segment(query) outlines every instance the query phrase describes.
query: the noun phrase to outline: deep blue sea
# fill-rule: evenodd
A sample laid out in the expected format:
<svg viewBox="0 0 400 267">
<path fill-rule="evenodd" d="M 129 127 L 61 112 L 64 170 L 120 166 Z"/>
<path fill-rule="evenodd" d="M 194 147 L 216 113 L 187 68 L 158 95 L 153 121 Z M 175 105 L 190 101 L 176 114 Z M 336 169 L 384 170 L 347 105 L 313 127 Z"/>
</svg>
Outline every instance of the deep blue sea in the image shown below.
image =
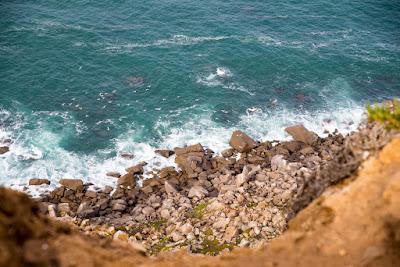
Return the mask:
<svg viewBox="0 0 400 267">
<path fill-rule="evenodd" d="M 362 117 L 363 107 L 366 103 L 400 96 L 400 2 L 396 0 L 311 1 L 181 0 L 112 1 L 60 0 L 2 0 L 0 6 L 0 143 L 10 146 L 10 152 L 0 156 L 0 184 L 17 187 L 25 184 L 29 178 L 49 178 L 53 181 L 63 178 L 81 178 L 99 185 L 112 184 L 116 180 L 104 177 L 107 171 L 122 171 L 125 167 L 143 160 L 150 161 L 149 167 L 159 167 L 170 164 L 173 159 L 154 158 L 154 148 L 167 148 L 200 142 L 217 152 L 226 147 L 232 130 L 240 128 L 256 139 L 287 138 L 282 129 L 289 124 L 302 123 L 321 135 L 325 129 L 331 131 L 337 128 L 344 132 L 353 131 Z M 123 159 L 119 155 L 127 152 L 136 154 L 134 160 Z"/>
</svg>

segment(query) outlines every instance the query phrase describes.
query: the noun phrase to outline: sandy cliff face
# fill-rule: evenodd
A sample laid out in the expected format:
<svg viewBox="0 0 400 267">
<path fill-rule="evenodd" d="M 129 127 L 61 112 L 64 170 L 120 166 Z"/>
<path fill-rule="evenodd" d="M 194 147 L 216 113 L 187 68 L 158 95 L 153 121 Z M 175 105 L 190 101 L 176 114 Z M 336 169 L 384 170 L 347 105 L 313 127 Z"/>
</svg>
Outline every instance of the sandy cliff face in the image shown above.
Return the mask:
<svg viewBox="0 0 400 267">
<path fill-rule="evenodd" d="M 147 258 L 138 250 L 126 244 L 98 238 L 84 236 L 57 222 L 52 221 L 40 215 L 36 206 L 25 195 L 0 188 L 0 266 L 245 266 L 400 266 L 400 138 L 396 137 L 378 155 L 366 161 L 357 176 L 349 179 L 339 185 L 332 187 L 298 214 L 290 223 L 287 231 L 267 246 L 259 249 L 238 249 L 230 253 L 215 257 L 190 255 L 184 252 L 161 255 L 156 258 Z"/>
</svg>

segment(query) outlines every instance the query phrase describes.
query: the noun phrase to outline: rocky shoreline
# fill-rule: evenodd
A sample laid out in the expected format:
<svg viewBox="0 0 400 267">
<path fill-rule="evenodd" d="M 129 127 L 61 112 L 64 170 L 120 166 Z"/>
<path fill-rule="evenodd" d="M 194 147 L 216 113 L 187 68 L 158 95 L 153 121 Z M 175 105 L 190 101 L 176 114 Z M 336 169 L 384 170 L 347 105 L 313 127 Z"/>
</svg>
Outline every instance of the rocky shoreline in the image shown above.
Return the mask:
<svg viewBox="0 0 400 267">
<path fill-rule="evenodd" d="M 253 140 L 243 132 L 235 131 L 232 135 L 229 148 L 218 155 L 198 144 L 172 150 L 162 150 L 156 152 L 168 158 L 175 153 L 175 161 L 180 168 L 167 167 L 160 170 L 151 178 L 144 180 L 142 186 L 137 185 L 143 178 L 143 163 L 126 169 L 127 173 L 121 176 L 117 173 L 108 173 L 118 179 L 116 188 L 107 187 L 99 191 L 89 190 L 89 185 L 78 179 L 60 179 L 61 186 L 37 199 L 40 204 L 41 212 L 63 221 L 73 222 L 79 229 L 89 234 L 101 235 L 116 239 L 124 240 L 150 254 L 185 248 L 191 252 L 213 255 L 238 247 L 256 247 L 278 236 L 287 228 L 288 220 L 318 196 L 330 185 L 338 182 L 354 173 L 365 159 L 388 143 L 392 134 L 382 126 L 374 123 L 363 123 L 357 131 L 344 136 L 336 131 L 322 139 L 299 124 L 285 129 L 292 137 L 292 141 L 271 141 L 258 142 Z M 30 185 L 49 184 L 45 179 L 31 179 Z"/>
</svg>

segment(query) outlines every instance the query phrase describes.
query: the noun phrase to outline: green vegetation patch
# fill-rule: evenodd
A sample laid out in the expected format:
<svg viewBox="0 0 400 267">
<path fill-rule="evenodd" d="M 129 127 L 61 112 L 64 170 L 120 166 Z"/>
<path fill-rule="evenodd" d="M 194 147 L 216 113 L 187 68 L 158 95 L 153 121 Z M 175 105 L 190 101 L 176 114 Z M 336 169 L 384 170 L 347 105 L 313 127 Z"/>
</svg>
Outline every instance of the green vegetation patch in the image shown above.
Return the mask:
<svg viewBox="0 0 400 267">
<path fill-rule="evenodd" d="M 161 220 L 158 220 L 150 222 L 149 223 L 150 226 L 157 230 L 160 230 L 167 222 L 167 220 L 163 219 L 159 219 Z"/>
<path fill-rule="evenodd" d="M 374 121 L 379 122 L 384 124 L 387 129 L 400 129 L 400 101 L 398 100 L 393 100 L 391 101 L 387 101 L 382 104 L 369 105 L 367 108 L 368 118 L 370 121 Z"/>
<path fill-rule="evenodd" d="M 172 242 L 173 241 L 171 237 L 162 237 L 159 242 L 150 248 L 149 252 L 152 256 L 153 255 L 157 254 L 161 252 L 165 252 L 171 250 L 172 248 L 173 247 L 168 247 L 167 244 Z"/>
<path fill-rule="evenodd" d="M 194 218 L 201 219 L 203 216 L 207 207 L 207 203 L 201 203 L 194 207 L 193 210 L 188 213 L 188 217 L 190 218 Z"/>
</svg>

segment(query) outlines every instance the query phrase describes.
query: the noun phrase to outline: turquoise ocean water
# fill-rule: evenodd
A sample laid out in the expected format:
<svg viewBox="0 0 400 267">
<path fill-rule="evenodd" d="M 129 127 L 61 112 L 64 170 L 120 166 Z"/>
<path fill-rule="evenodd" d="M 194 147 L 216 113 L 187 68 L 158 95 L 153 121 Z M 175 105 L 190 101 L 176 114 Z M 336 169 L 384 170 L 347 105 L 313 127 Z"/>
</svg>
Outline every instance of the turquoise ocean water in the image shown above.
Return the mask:
<svg viewBox="0 0 400 267">
<path fill-rule="evenodd" d="M 114 170 L 120 171 L 138 161 L 147 160 L 152 168 L 171 164 L 168 160 L 154 157 L 153 150 L 200 142 L 218 151 L 226 146 L 232 129 L 243 129 L 256 139 L 286 138 L 282 130 L 285 126 L 300 122 L 319 133 L 337 128 L 345 132 L 354 129 L 362 116 L 362 107 L 369 101 L 376 101 L 400 95 L 400 2 L 392 0 L 348 1 L 330 1 L 324 0 L 306 1 L 184 0 L 110 1 L 2 0 L 0 6 L 0 143 L 10 145 L 10 152 L 0 156 L 0 184 L 19 186 L 34 177 L 57 179 L 64 177 L 82 178 L 100 185 L 113 183 L 113 179 L 105 178 L 104 172 Z M 117 156 L 123 152 L 133 152 L 137 157 L 129 161 Z"/>
</svg>

